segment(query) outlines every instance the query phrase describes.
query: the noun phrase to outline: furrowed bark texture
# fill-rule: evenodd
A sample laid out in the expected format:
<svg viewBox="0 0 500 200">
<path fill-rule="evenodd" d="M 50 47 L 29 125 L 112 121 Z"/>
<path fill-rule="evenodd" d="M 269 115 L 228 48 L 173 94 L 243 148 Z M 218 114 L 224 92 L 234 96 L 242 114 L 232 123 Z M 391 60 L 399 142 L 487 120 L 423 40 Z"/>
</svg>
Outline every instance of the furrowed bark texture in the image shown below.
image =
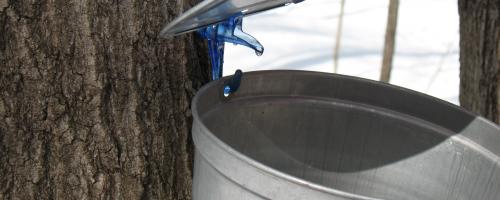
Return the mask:
<svg viewBox="0 0 500 200">
<path fill-rule="evenodd" d="M 500 123 L 500 118 L 499 114 L 500 110 L 500 47 L 500 0 L 459 0 L 460 28 L 460 81 L 460 102 L 461 106 L 485 117 L 496 123 Z"/>
<path fill-rule="evenodd" d="M 190 34 L 166 40 L 158 38 L 160 27 L 196 2 L 189 0 L 163 0 L 157 1 L 139 0 L 106 1 L 66 0 L 0 0 L 0 199 L 191 199 L 192 156 L 193 146 L 190 137 L 191 119 L 190 102 L 196 90 L 208 80 L 208 60 L 204 42 Z"/>
</svg>

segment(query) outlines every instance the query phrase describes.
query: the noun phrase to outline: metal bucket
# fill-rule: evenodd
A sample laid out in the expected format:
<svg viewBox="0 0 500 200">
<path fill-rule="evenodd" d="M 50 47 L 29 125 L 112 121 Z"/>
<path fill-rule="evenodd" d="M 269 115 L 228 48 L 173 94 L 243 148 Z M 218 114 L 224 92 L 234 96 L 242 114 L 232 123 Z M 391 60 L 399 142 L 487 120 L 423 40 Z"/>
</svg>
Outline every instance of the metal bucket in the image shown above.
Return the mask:
<svg viewBox="0 0 500 200">
<path fill-rule="evenodd" d="M 456 106 L 426 95 L 391 85 L 352 77 L 321 73 L 296 71 L 263 71 L 244 74 L 239 90 L 227 98 L 223 96 L 224 79 L 210 83 L 199 91 L 193 102 L 193 137 L 196 148 L 193 190 L 194 200 L 235 200 L 280 199 L 287 200 L 378 199 L 404 199 L 427 200 L 441 199 L 476 200 L 500 200 L 500 131 L 499 127 Z"/>
</svg>

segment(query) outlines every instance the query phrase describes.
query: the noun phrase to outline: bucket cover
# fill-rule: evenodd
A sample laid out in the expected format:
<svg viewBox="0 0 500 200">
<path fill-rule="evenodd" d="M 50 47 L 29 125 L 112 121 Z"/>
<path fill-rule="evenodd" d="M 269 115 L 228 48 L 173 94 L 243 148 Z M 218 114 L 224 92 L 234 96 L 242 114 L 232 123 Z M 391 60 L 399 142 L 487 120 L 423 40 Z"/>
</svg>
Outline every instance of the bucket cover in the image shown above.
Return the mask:
<svg viewBox="0 0 500 200">
<path fill-rule="evenodd" d="M 297 3 L 304 0 L 205 0 L 188 10 L 163 28 L 160 34 L 161 37 L 170 37 L 202 28 L 225 20 L 236 14 L 240 13 L 244 15 L 247 15 L 263 11 L 293 3 Z"/>
</svg>

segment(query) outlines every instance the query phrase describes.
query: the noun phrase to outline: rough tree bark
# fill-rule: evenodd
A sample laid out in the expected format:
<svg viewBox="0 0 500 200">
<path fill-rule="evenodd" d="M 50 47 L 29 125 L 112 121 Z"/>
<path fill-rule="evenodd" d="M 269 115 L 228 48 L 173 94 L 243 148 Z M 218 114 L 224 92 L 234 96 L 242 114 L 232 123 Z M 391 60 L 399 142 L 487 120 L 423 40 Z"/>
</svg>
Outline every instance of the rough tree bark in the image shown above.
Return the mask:
<svg viewBox="0 0 500 200">
<path fill-rule="evenodd" d="M 497 123 L 500 123 L 500 77 L 500 0 L 459 0 L 460 28 L 460 105 Z"/>
<path fill-rule="evenodd" d="M 0 0 L 0 199 L 190 199 L 192 164 L 192 143 L 189 136 L 191 123 L 190 101 L 197 89 L 209 79 L 205 44 L 192 34 L 166 40 L 157 38 L 162 24 L 171 20 L 182 11 L 193 5 L 195 0 L 183 0 L 173 1 L 125 0 L 121 1 L 51 0 L 34 1 Z"/>
<path fill-rule="evenodd" d="M 394 51 L 396 44 L 396 33 L 398 17 L 399 4 L 399 0 L 390 0 L 389 7 L 387 24 L 385 38 L 383 57 L 383 59 L 380 77 L 380 81 L 389 82 L 393 64 Z"/>
</svg>

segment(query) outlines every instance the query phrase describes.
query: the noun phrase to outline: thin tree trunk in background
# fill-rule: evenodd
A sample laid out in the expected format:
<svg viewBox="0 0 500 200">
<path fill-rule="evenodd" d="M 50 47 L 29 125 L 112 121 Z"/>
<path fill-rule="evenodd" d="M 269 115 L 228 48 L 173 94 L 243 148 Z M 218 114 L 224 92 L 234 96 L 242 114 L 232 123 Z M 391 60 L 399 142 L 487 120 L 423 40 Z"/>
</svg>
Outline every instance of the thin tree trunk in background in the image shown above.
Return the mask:
<svg viewBox="0 0 500 200">
<path fill-rule="evenodd" d="M 345 0 L 341 0 L 340 8 L 340 12 L 338 20 L 337 29 L 336 40 L 334 52 L 334 67 L 333 72 L 336 73 L 337 73 L 338 69 L 338 60 L 340 52 L 341 41 L 342 35 L 343 21 L 345 4 Z"/>
<path fill-rule="evenodd" d="M 383 59 L 381 73 L 380 77 L 380 81 L 389 82 L 392 69 L 394 52 L 396 41 L 396 33 L 398 17 L 399 0 L 390 0 L 389 7 L 388 17 L 386 31 L 384 47 Z"/>
<path fill-rule="evenodd" d="M 500 0 L 459 0 L 460 30 L 460 103 L 463 107 L 487 118 L 497 123 L 500 123 L 499 110 L 500 112 L 500 77 Z"/>
<path fill-rule="evenodd" d="M 0 199 L 191 199 L 192 156 L 193 146 L 190 137 L 191 121 L 190 102 L 196 90 L 209 79 L 208 62 L 205 44 L 192 35 L 186 35 L 167 40 L 157 38 L 159 30 L 164 23 L 171 20 L 195 2 L 186 1 L 148 0 L 103 1 L 65 0 L 41 1 L 0 1 Z"/>
</svg>

